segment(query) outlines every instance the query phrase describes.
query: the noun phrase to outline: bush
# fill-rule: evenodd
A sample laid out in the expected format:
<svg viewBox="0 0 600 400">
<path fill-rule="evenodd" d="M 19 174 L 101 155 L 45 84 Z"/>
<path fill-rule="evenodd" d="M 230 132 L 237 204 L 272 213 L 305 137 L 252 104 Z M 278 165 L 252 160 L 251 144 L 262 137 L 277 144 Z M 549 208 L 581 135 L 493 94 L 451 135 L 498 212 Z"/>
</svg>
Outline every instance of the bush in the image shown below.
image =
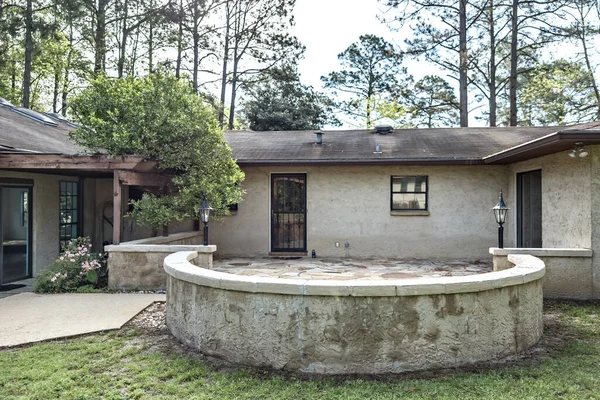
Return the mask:
<svg viewBox="0 0 600 400">
<path fill-rule="evenodd" d="M 100 254 L 91 252 L 92 246 L 88 237 L 81 237 L 72 240 L 63 248 L 59 258 L 37 276 L 34 286 L 34 291 L 38 293 L 51 293 L 93 291 L 107 286 L 108 274 L 106 259 Z"/>
</svg>

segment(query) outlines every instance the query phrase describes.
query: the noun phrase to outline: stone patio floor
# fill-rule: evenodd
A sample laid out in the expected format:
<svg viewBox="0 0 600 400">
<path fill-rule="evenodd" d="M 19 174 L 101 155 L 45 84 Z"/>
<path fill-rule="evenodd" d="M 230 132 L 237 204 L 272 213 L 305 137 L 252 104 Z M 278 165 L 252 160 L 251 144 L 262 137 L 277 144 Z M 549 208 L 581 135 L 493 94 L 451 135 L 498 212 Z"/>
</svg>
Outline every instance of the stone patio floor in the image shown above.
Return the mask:
<svg viewBox="0 0 600 400">
<path fill-rule="evenodd" d="M 260 258 L 226 258 L 213 260 L 213 270 L 239 275 L 291 279 L 310 279 L 349 280 L 353 279 L 370 280 L 403 279 L 410 279 L 422 277 L 437 277 L 462 276 L 492 272 L 492 263 L 479 261 L 472 262 L 456 260 L 442 261 L 416 260 L 370 259 L 299 258 L 295 259 Z"/>
</svg>

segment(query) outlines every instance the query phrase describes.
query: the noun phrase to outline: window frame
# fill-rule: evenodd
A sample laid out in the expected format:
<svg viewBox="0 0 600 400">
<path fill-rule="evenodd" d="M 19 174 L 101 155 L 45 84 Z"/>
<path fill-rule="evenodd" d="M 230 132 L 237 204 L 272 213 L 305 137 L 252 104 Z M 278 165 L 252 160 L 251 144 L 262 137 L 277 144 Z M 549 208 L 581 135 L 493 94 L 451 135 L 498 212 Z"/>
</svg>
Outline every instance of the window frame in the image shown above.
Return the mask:
<svg viewBox="0 0 600 400">
<path fill-rule="evenodd" d="M 58 212 L 59 222 L 59 247 L 62 252 L 63 246 L 73 239 L 82 235 L 82 186 L 80 181 L 66 180 L 59 180 L 59 208 Z M 70 193 L 68 197 L 71 197 L 71 209 L 62 208 L 61 199 L 63 196 L 62 183 L 69 184 L 76 184 L 76 193 Z M 67 240 L 62 236 L 61 229 L 64 226 L 70 226 L 72 230 L 73 225 L 77 225 L 77 236 L 71 238 Z M 77 222 L 73 223 L 63 223 L 61 217 L 63 211 L 70 211 L 76 211 L 77 215 Z M 77 200 L 76 204 L 73 204 L 72 198 L 77 196 Z"/>
<path fill-rule="evenodd" d="M 429 193 L 429 184 L 428 175 L 404 175 L 400 176 L 396 175 L 392 175 L 390 179 L 390 211 L 419 211 L 423 212 L 425 211 L 429 211 L 429 201 L 428 197 Z M 394 194 L 425 194 L 425 208 L 394 208 L 394 203 L 393 198 Z M 425 191 L 415 192 L 417 191 L 394 191 L 394 178 L 424 178 L 426 187 Z"/>
</svg>

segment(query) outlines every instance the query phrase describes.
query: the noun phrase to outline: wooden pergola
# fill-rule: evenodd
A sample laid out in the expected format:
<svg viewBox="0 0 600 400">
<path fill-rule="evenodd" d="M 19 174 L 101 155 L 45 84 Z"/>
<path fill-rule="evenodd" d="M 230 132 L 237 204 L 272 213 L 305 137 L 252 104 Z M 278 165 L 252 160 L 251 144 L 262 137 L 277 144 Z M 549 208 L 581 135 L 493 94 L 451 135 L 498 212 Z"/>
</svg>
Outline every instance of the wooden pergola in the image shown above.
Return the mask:
<svg viewBox="0 0 600 400">
<path fill-rule="evenodd" d="M 121 229 L 123 213 L 122 206 L 122 186 L 168 187 L 171 181 L 170 176 L 160 169 L 157 161 L 144 159 L 138 156 L 121 156 L 113 157 L 104 155 L 84 156 L 77 156 L 46 154 L 24 154 L 0 154 L 0 169 L 7 170 L 25 172 L 97 178 L 113 178 L 113 244 L 119 244 L 121 237 Z"/>
</svg>

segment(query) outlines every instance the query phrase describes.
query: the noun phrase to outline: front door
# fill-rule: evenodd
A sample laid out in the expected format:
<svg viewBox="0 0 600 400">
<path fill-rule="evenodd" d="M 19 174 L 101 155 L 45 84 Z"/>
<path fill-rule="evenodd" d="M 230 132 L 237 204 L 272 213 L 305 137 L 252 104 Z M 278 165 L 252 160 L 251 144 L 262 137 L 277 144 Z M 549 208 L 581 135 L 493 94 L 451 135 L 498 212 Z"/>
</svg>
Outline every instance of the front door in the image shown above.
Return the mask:
<svg viewBox="0 0 600 400">
<path fill-rule="evenodd" d="M 31 194 L 32 192 L 30 187 L 20 187 L 0 186 L 0 237 L 2 244 L 0 251 L 0 284 L 3 284 L 23 279 L 31 276 L 30 260 L 31 253 L 30 249 L 31 243 Z"/>
<path fill-rule="evenodd" d="M 271 174 L 271 252 L 306 252 L 306 174 Z"/>
<path fill-rule="evenodd" d="M 542 248 L 542 170 L 536 170 L 517 174 L 517 243 L 518 247 L 527 248 Z"/>
</svg>

